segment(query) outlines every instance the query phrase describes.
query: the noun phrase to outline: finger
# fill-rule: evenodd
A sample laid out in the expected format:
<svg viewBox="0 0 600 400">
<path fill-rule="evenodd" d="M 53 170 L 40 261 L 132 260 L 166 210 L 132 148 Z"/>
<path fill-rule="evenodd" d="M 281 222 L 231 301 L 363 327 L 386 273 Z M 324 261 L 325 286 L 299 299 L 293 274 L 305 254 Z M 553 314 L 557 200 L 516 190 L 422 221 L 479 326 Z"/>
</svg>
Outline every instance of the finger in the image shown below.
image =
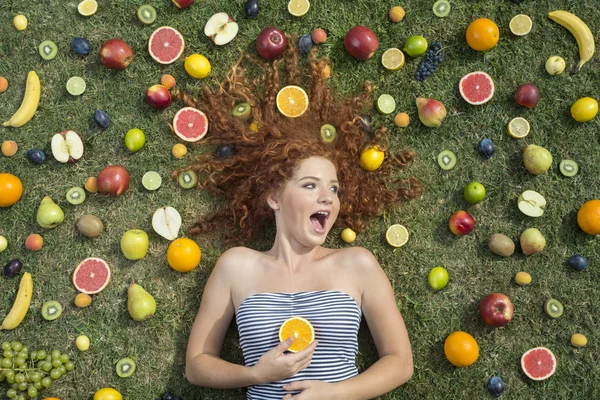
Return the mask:
<svg viewBox="0 0 600 400">
<path fill-rule="evenodd" d="M 293 343 L 294 340 L 293 337 L 290 337 L 285 340 L 279 343 L 275 348 L 278 351 L 282 353 L 286 351 Z"/>
<path fill-rule="evenodd" d="M 282 388 L 287 391 L 300 391 L 308 389 L 311 385 L 313 381 L 307 380 L 303 381 L 295 381 L 288 384 L 283 385 Z"/>
<path fill-rule="evenodd" d="M 296 355 L 298 359 L 303 359 L 307 357 L 312 357 L 312 354 L 316 348 L 318 342 L 319 341 L 315 340 L 306 348 L 294 354 Z"/>
<path fill-rule="evenodd" d="M 283 399 L 284 400 L 292 399 L 292 395 L 290 394 L 286 394 Z"/>
</svg>

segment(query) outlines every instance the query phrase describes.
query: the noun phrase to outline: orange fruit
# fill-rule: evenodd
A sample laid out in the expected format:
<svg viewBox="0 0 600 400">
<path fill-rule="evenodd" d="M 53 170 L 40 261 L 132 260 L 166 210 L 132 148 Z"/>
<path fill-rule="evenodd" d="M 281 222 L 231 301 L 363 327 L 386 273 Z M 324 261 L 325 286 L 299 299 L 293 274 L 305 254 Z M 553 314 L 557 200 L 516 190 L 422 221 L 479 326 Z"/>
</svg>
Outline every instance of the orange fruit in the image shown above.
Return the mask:
<svg viewBox="0 0 600 400">
<path fill-rule="evenodd" d="M 449 362 L 458 367 L 466 367 L 471 365 L 478 359 L 479 353 L 479 348 L 475 339 L 468 333 L 461 331 L 455 331 L 446 338 L 444 345 L 444 352 Z"/>
<path fill-rule="evenodd" d="M 291 352 L 297 352 L 305 349 L 314 341 L 315 335 L 313 325 L 307 320 L 299 316 L 295 316 L 284 321 L 279 330 L 279 337 L 280 341 L 284 341 L 290 337 L 294 337 L 294 343 L 287 349 Z"/>
<path fill-rule="evenodd" d="M 308 107 L 309 101 L 307 93 L 301 88 L 297 86 L 290 85 L 283 88 L 278 92 L 276 99 L 276 104 L 279 111 L 286 117 L 295 118 L 304 114 Z"/>
<path fill-rule="evenodd" d="M 600 235 L 600 200 L 590 200 L 581 206 L 577 214 L 577 221 L 580 228 L 585 232 L 592 235 Z"/>
<path fill-rule="evenodd" d="M 199 265 L 201 258 L 201 252 L 200 248 L 193 240 L 186 238 L 180 238 L 173 241 L 169 246 L 167 252 L 167 260 L 170 266 L 175 270 L 181 272 L 189 272 Z"/>
<path fill-rule="evenodd" d="M 0 173 L 0 207 L 9 207 L 16 203 L 21 197 L 23 187 L 21 182 L 19 178 L 12 174 L 8 173 Z"/>
<path fill-rule="evenodd" d="M 467 42 L 472 49 L 479 51 L 487 51 L 494 47 L 497 43 L 500 35 L 498 27 L 492 20 L 485 18 L 479 18 L 470 23 L 466 32 L 466 38 Z"/>
</svg>

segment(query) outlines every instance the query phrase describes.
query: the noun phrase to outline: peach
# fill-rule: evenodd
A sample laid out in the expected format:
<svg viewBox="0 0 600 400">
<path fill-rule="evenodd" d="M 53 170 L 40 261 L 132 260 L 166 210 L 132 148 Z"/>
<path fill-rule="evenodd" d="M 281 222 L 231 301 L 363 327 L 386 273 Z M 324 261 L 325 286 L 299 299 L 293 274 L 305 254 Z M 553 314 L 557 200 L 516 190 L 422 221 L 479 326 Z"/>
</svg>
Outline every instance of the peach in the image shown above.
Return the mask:
<svg viewBox="0 0 600 400">
<path fill-rule="evenodd" d="M 37 234 L 31 234 L 26 238 L 25 243 L 25 247 L 29 250 L 34 251 L 38 251 L 42 248 L 43 244 L 43 238 L 41 235 Z"/>
<path fill-rule="evenodd" d="M 321 28 L 318 28 L 313 31 L 312 36 L 312 41 L 316 44 L 320 44 L 325 42 L 327 37 L 327 35 L 325 31 Z"/>
<path fill-rule="evenodd" d="M 174 77 L 173 76 L 168 74 L 164 74 L 161 78 L 161 84 L 170 90 L 171 89 L 176 86 L 176 81 Z"/>
<path fill-rule="evenodd" d="M 17 153 L 18 146 L 16 142 L 11 140 L 7 140 L 3 142 L 1 146 L 1 150 L 2 154 L 8 157 L 10 157 Z"/>
</svg>

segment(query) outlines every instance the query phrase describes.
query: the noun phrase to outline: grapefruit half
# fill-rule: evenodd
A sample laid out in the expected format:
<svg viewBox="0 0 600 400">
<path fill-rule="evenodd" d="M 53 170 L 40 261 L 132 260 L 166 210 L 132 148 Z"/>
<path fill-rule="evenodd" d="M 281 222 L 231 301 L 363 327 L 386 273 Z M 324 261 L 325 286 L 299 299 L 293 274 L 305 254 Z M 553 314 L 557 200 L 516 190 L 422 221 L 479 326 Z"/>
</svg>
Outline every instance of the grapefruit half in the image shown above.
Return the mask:
<svg viewBox="0 0 600 400">
<path fill-rule="evenodd" d="M 493 97 L 494 91 L 494 83 L 491 77 L 486 73 L 482 71 L 476 71 L 466 75 L 459 81 L 459 91 L 464 100 L 473 105 L 481 105 L 489 101 Z"/>
<path fill-rule="evenodd" d="M 545 380 L 554 374 L 557 363 L 555 355 L 547 347 L 536 347 L 525 352 L 521 358 L 521 366 L 524 372 L 530 379 L 538 381 Z"/>
<path fill-rule="evenodd" d="M 110 269 L 107 263 L 102 258 L 91 257 L 85 259 L 78 265 L 73 273 L 73 284 L 78 291 L 88 294 L 96 294 L 103 290 L 109 283 L 111 275 Z"/>
<path fill-rule="evenodd" d="M 185 45 L 183 36 L 174 28 L 167 26 L 162 26 L 155 30 L 150 37 L 148 44 L 148 51 L 153 59 L 162 64 L 170 64 L 174 62 L 182 55 Z"/>
<path fill-rule="evenodd" d="M 201 111 L 192 107 L 184 107 L 175 114 L 173 121 L 173 130 L 178 137 L 187 142 L 194 142 L 198 141 L 204 137 L 208 130 L 208 120 L 205 114 Z"/>
</svg>

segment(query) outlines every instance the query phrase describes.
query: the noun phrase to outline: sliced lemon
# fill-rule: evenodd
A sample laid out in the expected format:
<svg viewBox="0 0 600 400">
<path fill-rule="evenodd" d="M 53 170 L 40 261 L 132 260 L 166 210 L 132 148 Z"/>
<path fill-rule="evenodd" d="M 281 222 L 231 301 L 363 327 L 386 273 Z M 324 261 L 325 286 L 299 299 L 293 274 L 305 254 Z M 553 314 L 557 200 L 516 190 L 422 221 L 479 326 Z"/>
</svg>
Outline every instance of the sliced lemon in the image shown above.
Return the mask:
<svg viewBox="0 0 600 400">
<path fill-rule="evenodd" d="M 531 18 L 527 15 L 523 14 L 519 14 L 512 18 L 509 24 L 509 27 L 512 33 L 518 36 L 523 36 L 527 34 L 531 31 L 532 27 L 532 22 Z"/>
<path fill-rule="evenodd" d="M 146 189 L 151 191 L 154 190 L 158 189 L 161 185 L 162 183 L 162 179 L 160 175 L 155 171 L 148 171 L 143 175 L 142 180 L 142 184 Z"/>
<path fill-rule="evenodd" d="M 404 55 L 400 49 L 396 48 L 390 48 L 383 53 L 382 60 L 382 65 L 388 70 L 392 71 L 396 71 L 402 68 L 405 63 L 405 59 Z"/>
<path fill-rule="evenodd" d="M 290 0 L 288 4 L 288 10 L 293 16 L 300 17 L 305 15 L 308 11 L 310 7 L 310 2 L 307 0 Z"/>
<path fill-rule="evenodd" d="M 529 122 L 525 119 L 521 117 L 516 117 L 509 122 L 508 127 L 508 132 L 511 137 L 519 139 L 519 138 L 523 138 L 527 136 L 530 130 L 530 126 Z"/>
<path fill-rule="evenodd" d="M 377 110 L 381 113 L 384 114 L 388 114 L 392 113 L 395 109 L 396 105 L 396 103 L 394 99 L 391 95 L 387 94 L 383 94 L 377 99 L 376 106 Z"/>
<path fill-rule="evenodd" d="M 81 77 L 75 76 L 69 79 L 66 84 L 66 88 L 69 93 L 74 96 L 78 96 L 82 94 L 85 90 L 86 88 L 86 83 Z"/>
<path fill-rule="evenodd" d="M 90 16 L 96 13 L 98 5 L 96 1 L 97 0 L 84 0 L 78 4 L 78 12 L 83 16 Z"/>
<path fill-rule="evenodd" d="M 386 234 L 386 240 L 389 245 L 396 248 L 401 247 L 406 244 L 409 238 L 409 233 L 407 229 L 402 225 L 398 224 L 394 224 L 387 229 Z"/>
</svg>

